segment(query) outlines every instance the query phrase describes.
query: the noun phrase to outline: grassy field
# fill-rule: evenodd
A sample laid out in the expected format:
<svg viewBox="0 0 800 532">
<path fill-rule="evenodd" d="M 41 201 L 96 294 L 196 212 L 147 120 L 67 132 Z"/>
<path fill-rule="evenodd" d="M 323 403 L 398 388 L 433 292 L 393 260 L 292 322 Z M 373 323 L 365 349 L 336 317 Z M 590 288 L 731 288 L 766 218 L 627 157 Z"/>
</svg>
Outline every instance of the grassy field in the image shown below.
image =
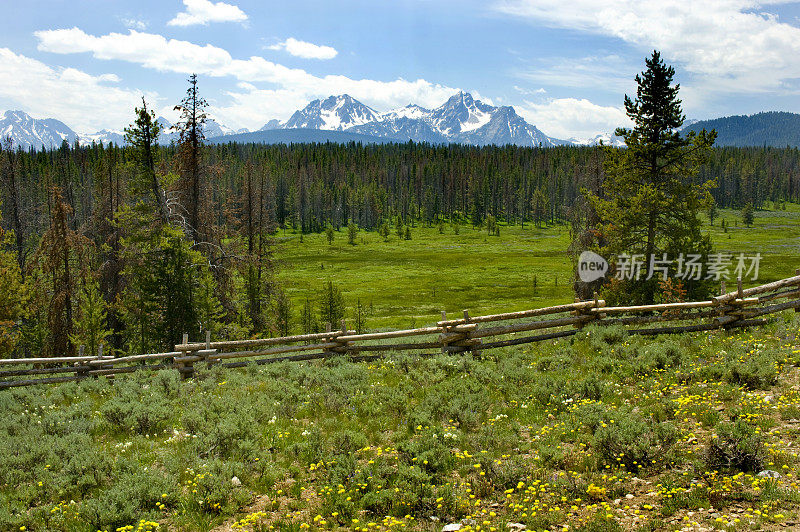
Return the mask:
<svg viewBox="0 0 800 532">
<path fill-rule="evenodd" d="M 190 531 L 410 530 L 437 531 L 447 524 L 461 524 L 461 530 L 563 530 L 567 531 L 796 529 L 799 525 L 800 425 L 800 314 L 785 312 L 770 326 L 734 334 L 720 331 L 662 338 L 627 337 L 620 328 L 587 329 L 573 339 L 491 351 L 482 359 L 447 355 L 421 359 L 400 355 L 368 364 L 333 358 L 322 363 L 286 363 L 228 371 L 217 369 L 185 382 L 173 371 L 127 376 L 0 392 L 0 530 L 92 532 L 173 530 Z"/>
<path fill-rule="evenodd" d="M 526 223 L 526 227 L 501 225 L 500 236 L 488 236 L 487 232 L 464 225 L 457 236 L 449 224 L 441 235 L 437 227 L 412 227 L 412 240 L 405 241 L 392 234 L 387 242 L 374 232 L 359 231 L 356 245 L 348 245 L 346 228 L 336 233 L 334 243 L 330 246 L 324 234 L 305 235 L 301 244 L 299 234 L 279 234 L 279 280 L 286 288 L 298 313 L 306 297 L 314 301 L 323 284 L 330 279 L 341 288 L 350 308 L 359 300 L 373 311 L 367 322 L 369 328 L 386 327 L 418 326 L 438 320 L 442 309 L 452 313 L 468 308 L 474 315 L 532 308 L 571 301 L 571 264 L 566 252 L 569 241 L 568 227 L 564 225 L 541 228 Z M 755 226 L 743 228 L 739 211 L 721 210 L 714 226 L 706 225 L 718 251 L 753 254 L 759 251 L 762 255 L 760 279 L 764 282 L 792 275 L 800 265 L 800 205 L 789 204 L 786 211 L 759 211 L 755 213 Z M 727 233 L 720 227 L 724 218 L 728 227 Z"/>
<path fill-rule="evenodd" d="M 620 328 L 587 328 L 571 339 L 487 351 L 482 358 L 443 355 L 420 358 L 401 353 L 373 363 L 353 363 L 343 356 L 313 363 L 288 362 L 233 370 L 202 370 L 194 380 L 182 381 L 174 370 L 0 391 L 0 530 L 90 532 L 214 531 L 399 530 L 439 531 L 449 523 L 470 531 L 532 530 L 565 531 L 798 529 L 800 504 L 800 314 L 786 311 L 768 326 L 736 333 L 723 331 L 654 338 L 630 337 Z M 342 231 L 330 246 L 323 235 L 282 235 L 280 279 L 294 302 L 295 313 L 329 278 L 342 288 L 351 308 L 357 299 L 372 311 L 367 328 L 421 325 L 437 320 L 441 308 L 453 313 L 467 307 L 475 314 L 531 308 L 570 300 L 567 227 L 501 227 L 499 238 L 462 225 L 460 233 L 415 227 L 410 241 L 363 232 L 352 247 Z M 760 282 L 789 276 L 800 264 L 800 207 L 792 204 L 786 211 L 758 211 L 754 228 L 736 227 L 740 213 L 726 210 L 710 230 L 719 251 L 763 254 Z"/>
</svg>

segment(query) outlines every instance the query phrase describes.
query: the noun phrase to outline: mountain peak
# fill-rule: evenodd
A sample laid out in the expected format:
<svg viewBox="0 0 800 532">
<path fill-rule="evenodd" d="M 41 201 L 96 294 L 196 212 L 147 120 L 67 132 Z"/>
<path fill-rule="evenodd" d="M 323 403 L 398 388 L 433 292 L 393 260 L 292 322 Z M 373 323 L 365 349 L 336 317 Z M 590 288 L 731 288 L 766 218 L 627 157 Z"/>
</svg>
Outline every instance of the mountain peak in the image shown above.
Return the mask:
<svg viewBox="0 0 800 532">
<path fill-rule="evenodd" d="M 27 150 L 31 148 L 39 149 L 54 148 L 60 147 L 65 140 L 71 144 L 78 140 L 78 135 L 65 124 L 55 119 L 35 119 L 23 111 L 17 110 L 8 110 L 3 114 L 3 118 L 0 122 L 0 138 L 4 139 L 10 137 L 13 146 Z"/>
<path fill-rule="evenodd" d="M 376 111 L 353 98 L 347 94 L 343 94 L 336 96 L 331 96 L 323 100 L 315 100 L 309 103 L 304 109 L 296 111 L 290 118 L 283 127 L 288 129 L 303 128 L 330 130 L 343 130 L 377 120 L 380 116 Z"/>
<path fill-rule="evenodd" d="M 19 110 L 7 110 L 4 114 L 4 118 L 10 119 L 21 120 L 29 120 L 33 118 L 23 111 Z"/>
</svg>

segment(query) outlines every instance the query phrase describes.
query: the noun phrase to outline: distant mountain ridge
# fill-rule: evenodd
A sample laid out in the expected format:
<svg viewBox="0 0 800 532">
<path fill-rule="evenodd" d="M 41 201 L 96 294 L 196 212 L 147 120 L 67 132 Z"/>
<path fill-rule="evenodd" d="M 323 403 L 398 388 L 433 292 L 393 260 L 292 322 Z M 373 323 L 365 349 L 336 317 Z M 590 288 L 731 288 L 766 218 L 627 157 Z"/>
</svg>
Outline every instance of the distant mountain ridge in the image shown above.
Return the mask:
<svg viewBox="0 0 800 532">
<path fill-rule="evenodd" d="M 703 129 L 709 130 L 713 129 L 717 131 L 717 137 L 715 145 L 720 146 L 747 147 L 745 146 L 800 147 L 800 114 L 785 112 L 772 111 L 748 115 L 737 115 L 708 120 L 695 121 L 681 131 L 699 131 Z"/>
<path fill-rule="evenodd" d="M 380 113 L 346 94 L 312 101 L 304 108 L 295 112 L 285 123 L 271 120 L 261 130 L 292 129 L 347 131 L 373 137 L 405 142 L 409 140 L 433 143 L 458 143 L 478 145 L 499 145 L 512 144 L 524 146 L 552 146 L 571 143 L 547 136 L 534 126 L 528 123 L 510 106 L 495 107 L 474 99 L 470 93 L 458 92 L 436 109 L 427 109 L 414 104 Z"/>
<path fill-rule="evenodd" d="M 305 108 L 297 111 L 286 121 L 270 120 L 258 131 L 234 130 L 212 119 L 206 121 L 205 136 L 212 143 L 234 141 L 238 142 L 291 143 L 314 142 L 349 142 L 376 143 L 416 141 L 436 144 L 459 143 L 482 146 L 512 144 L 521 146 L 598 145 L 624 146 L 624 140 L 611 134 L 600 134 L 591 138 L 562 140 L 549 137 L 527 122 L 510 106 L 495 107 L 473 99 L 469 93 L 459 92 L 435 109 L 427 109 L 414 104 L 380 113 L 347 95 L 334 96 L 310 102 Z M 752 115 L 729 116 L 710 120 L 688 120 L 681 132 L 715 129 L 718 133 L 716 146 L 747 146 L 800 147 L 800 114 L 785 112 L 765 112 Z M 37 119 L 20 110 L 8 110 L 0 117 L 0 139 L 11 138 L 13 145 L 24 149 L 59 148 L 63 142 L 87 144 L 94 142 L 125 144 L 124 131 L 105 129 L 91 134 L 79 134 L 62 122 L 53 118 Z M 178 140 L 178 134 L 172 130 L 172 123 L 164 117 L 157 117 L 163 131 L 158 141 L 165 145 Z M 295 132 L 263 134 L 276 131 Z"/>
<path fill-rule="evenodd" d="M 21 110 L 10 110 L 5 112 L 0 122 L 0 139 L 11 138 L 13 146 L 20 147 L 26 151 L 32 148 L 39 149 L 52 149 L 60 147 L 65 140 L 71 145 L 77 142 L 81 144 L 102 143 L 106 145 L 113 143 L 119 145 L 125 145 L 124 130 L 110 130 L 106 129 L 93 133 L 77 133 L 64 123 L 55 119 L 36 119 Z M 216 122 L 213 118 L 209 118 L 206 123 L 204 131 L 207 138 L 213 138 L 250 132 L 246 129 L 234 130 Z M 179 139 L 179 134 L 171 129 L 173 125 L 169 120 L 160 116 L 156 120 L 162 127 L 159 143 L 168 144 Z"/>
</svg>

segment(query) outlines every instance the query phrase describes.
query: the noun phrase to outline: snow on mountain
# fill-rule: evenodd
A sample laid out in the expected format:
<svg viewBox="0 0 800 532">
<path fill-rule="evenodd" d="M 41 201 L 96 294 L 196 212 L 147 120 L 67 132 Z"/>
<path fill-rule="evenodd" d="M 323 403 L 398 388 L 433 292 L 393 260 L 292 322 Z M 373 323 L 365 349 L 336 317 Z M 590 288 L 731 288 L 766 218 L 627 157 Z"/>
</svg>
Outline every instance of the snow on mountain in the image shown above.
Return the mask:
<svg viewBox="0 0 800 532">
<path fill-rule="evenodd" d="M 90 145 L 92 143 L 102 143 L 106 145 L 113 143 L 117 145 L 125 145 L 124 131 L 104 129 L 94 133 L 80 134 L 80 144 Z"/>
<path fill-rule="evenodd" d="M 224 125 L 219 123 L 212 118 L 207 118 L 204 128 L 204 133 L 206 138 L 211 138 L 228 135 L 234 134 L 238 133 L 236 131 Z"/>
<path fill-rule="evenodd" d="M 396 120 L 401 118 L 418 119 L 424 119 L 430 116 L 431 111 L 414 104 L 410 104 L 405 107 L 391 110 L 381 114 L 380 117 L 381 121 Z"/>
<path fill-rule="evenodd" d="M 568 139 L 571 144 L 593 146 L 602 144 L 606 146 L 621 147 L 625 147 L 625 142 L 623 138 L 609 133 L 603 133 L 590 138 L 579 139 L 575 138 Z"/>
<path fill-rule="evenodd" d="M 65 140 L 72 145 L 79 138 L 77 134 L 64 123 L 54 119 L 35 119 L 24 112 L 18 111 L 6 111 L 0 123 L 0 137 L 4 140 L 10 136 L 13 147 L 21 147 L 26 150 L 33 148 L 37 149 L 46 148 L 59 148 Z"/>
<path fill-rule="evenodd" d="M 345 130 L 352 127 L 380 120 L 380 115 L 372 109 L 348 95 L 344 94 L 339 96 L 331 96 L 323 100 L 315 100 L 308 104 L 304 109 L 296 111 L 289 119 L 283 127 L 284 129 L 301 128 L 328 130 Z"/>
<path fill-rule="evenodd" d="M 167 145 L 174 141 L 176 143 L 179 139 L 179 134 L 172 129 L 173 125 L 169 120 L 162 116 L 160 116 L 155 120 L 161 127 L 161 132 L 158 139 L 159 143 L 163 145 Z"/>
<path fill-rule="evenodd" d="M 278 129 L 282 128 L 282 124 L 279 120 L 275 119 L 270 119 L 265 125 L 261 127 L 258 131 L 266 131 Z"/>
<path fill-rule="evenodd" d="M 475 130 L 485 125 L 491 120 L 492 114 L 496 108 L 475 100 L 469 93 L 459 92 L 450 98 L 441 106 L 433 110 L 430 116 L 430 120 L 434 127 L 446 136 L 451 136 Z"/>
<path fill-rule="evenodd" d="M 490 112 L 480 111 L 474 115 L 470 115 L 470 120 L 475 116 L 479 117 L 473 122 L 467 122 L 465 128 L 462 124 L 462 133 L 456 136 L 458 140 L 464 143 L 480 145 L 503 145 L 510 144 L 522 146 L 554 146 L 559 142 L 552 139 L 530 124 L 517 114 L 510 105 L 492 109 Z M 483 116 L 489 114 L 488 120 Z M 473 127 L 483 122 L 479 127 Z"/>
<path fill-rule="evenodd" d="M 441 105 L 431 110 L 414 104 L 380 113 L 346 94 L 315 100 L 296 112 L 285 123 L 273 118 L 257 131 L 300 129 L 349 132 L 354 134 L 400 142 L 414 141 L 435 144 L 458 143 L 477 145 L 553 146 L 567 144 L 598 144 L 602 138 L 604 144 L 621 145 L 620 140 L 609 135 L 599 135 L 591 139 L 563 141 L 549 137 L 517 114 L 513 107 L 507 106 L 496 107 L 474 99 L 470 93 L 458 92 Z M 64 124 L 55 120 L 35 120 L 20 111 L 8 111 L 0 122 L 0 133 L 4 136 L 11 134 L 16 144 L 25 147 L 58 147 L 64 139 L 72 143 L 79 137 Z M 124 132 L 105 129 L 95 133 L 80 135 L 80 142 L 87 144 L 94 142 L 124 144 Z M 234 130 L 209 117 L 204 127 L 205 138 L 210 139 L 248 133 L 247 129 Z M 179 141 L 179 135 L 169 120 L 160 115 L 156 121 L 161 125 L 160 144 L 165 145 Z"/>
<path fill-rule="evenodd" d="M 331 96 L 323 100 L 314 100 L 303 109 L 296 111 L 285 124 L 272 119 L 260 130 L 300 128 L 349 131 L 361 134 L 401 141 L 413 140 L 418 142 L 441 143 L 455 142 L 480 145 L 493 144 L 514 144 L 528 146 L 552 146 L 564 142 L 552 139 L 517 115 L 512 107 L 495 107 L 474 99 L 470 93 L 458 92 L 436 109 L 427 109 L 414 104 L 380 113 L 347 95 Z"/>
</svg>

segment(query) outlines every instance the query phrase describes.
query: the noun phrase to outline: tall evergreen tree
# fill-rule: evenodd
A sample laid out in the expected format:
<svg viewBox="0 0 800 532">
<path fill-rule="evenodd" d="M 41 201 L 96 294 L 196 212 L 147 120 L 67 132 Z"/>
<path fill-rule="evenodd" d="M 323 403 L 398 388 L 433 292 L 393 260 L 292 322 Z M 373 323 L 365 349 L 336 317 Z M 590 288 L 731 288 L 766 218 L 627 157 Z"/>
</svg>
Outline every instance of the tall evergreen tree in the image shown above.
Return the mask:
<svg viewBox="0 0 800 532">
<path fill-rule="evenodd" d="M 0 358 L 6 358 L 12 353 L 19 339 L 19 327 L 24 309 L 24 286 L 20 268 L 16 261 L 14 254 L 6 249 L 13 239 L 13 235 L 5 231 L 0 224 Z M 2 213 L 0 213 L 0 223 L 2 221 Z"/>
<path fill-rule="evenodd" d="M 0 170 L 4 187 L 9 200 L 7 208 L 10 210 L 11 216 L 10 216 L 14 233 L 14 241 L 16 249 L 16 258 L 20 272 L 24 279 L 26 257 L 24 243 L 24 235 L 20 217 L 19 182 L 16 153 L 14 151 L 12 139 L 10 136 L 2 140 L 2 145 L 0 145 Z"/>
<path fill-rule="evenodd" d="M 180 134 L 179 149 L 179 161 L 182 177 L 181 187 L 183 207 L 186 211 L 188 231 L 192 238 L 199 240 L 202 233 L 201 222 L 201 203 L 205 192 L 205 184 L 203 180 L 202 154 L 201 149 L 204 139 L 204 126 L 207 120 L 206 109 L 208 104 L 199 94 L 197 84 L 197 75 L 193 74 L 188 78 L 189 86 L 185 97 L 174 109 L 180 112 L 180 118 L 174 127 Z"/>
<path fill-rule="evenodd" d="M 53 187 L 51 193 L 51 211 L 50 226 L 43 236 L 35 257 L 41 270 L 49 279 L 51 283 L 48 320 L 49 324 L 52 353 L 56 356 L 70 355 L 74 352 L 69 339 L 73 332 L 73 322 L 81 279 L 85 276 L 87 266 L 87 253 L 90 243 L 87 238 L 71 228 L 74 210 L 65 200 L 59 188 Z"/>
<path fill-rule="evenodd" d="M 619 294 L 627 300 L 654 303 L 658 280 L 650 257 L 662 258 L 663 252 L 674 258 L 680 253 L 709 253 L 710 239 L 701 235 L 699 213 L 710 205 L 711 197 L 710 190 L 716 185 L 713 179 L 694 181 L 700 165 L 707 160 L 716 135 L 715 131 L 690 132 L 684 138 L 678 130 L 685 120 L 678 95 L 679 85 L 673 83 L 675 69 L 663 62 L 658 51 L 654 51 L 651 57 L 646 59 L 646 70 L 636 76 L 637 92 L 635 99 L 625 96 L 624 103 L 627 114 L 635 125 L 632 129 L 618 128 L 615 134 L 624 138 L 627 149 L 607 148 L 602 198 L 591 193 L 590 198 L 602 221 L 599 228 L 608 241 L 603 251 L 605 255 L 640 254 L 644 256 L 645 269 L 641 279 L 629 279 Z M 687 287 L 691 296 L 698 297 L 708 288 L 701 283 L 690 283 Z"/>
<path fill-rule="evenodd" d="M 340 290 L 330 279 L 320 293 L 319 302 L 319 319 L 322 324 L 330 323 L 334 329 L 338 327 L 340 322 L 344 318 L 345 310 L 345 302 Z"/>
<path fill-rule="evenodd" d="M 161 132 L 161 127 L 152 111 L 148 109 L 144 97 L 142 97 L 142 108 L 135 108 L 135 122 L 125 129 L 125 141 L 135 150 L 137 165 L 137 174 L 141 177 L 134 188 L 144 190 L 149 189 L 157 206 L 160 217 L 163 223 L 167 223 L 169 219 L 169 212 L 165 194 L 156 172 L 156 162 L 158 139 Z"/>
</svg>

